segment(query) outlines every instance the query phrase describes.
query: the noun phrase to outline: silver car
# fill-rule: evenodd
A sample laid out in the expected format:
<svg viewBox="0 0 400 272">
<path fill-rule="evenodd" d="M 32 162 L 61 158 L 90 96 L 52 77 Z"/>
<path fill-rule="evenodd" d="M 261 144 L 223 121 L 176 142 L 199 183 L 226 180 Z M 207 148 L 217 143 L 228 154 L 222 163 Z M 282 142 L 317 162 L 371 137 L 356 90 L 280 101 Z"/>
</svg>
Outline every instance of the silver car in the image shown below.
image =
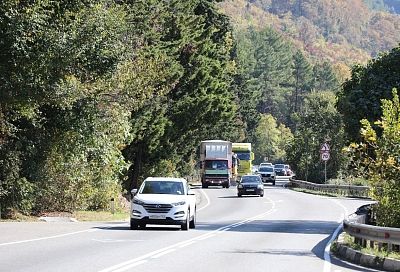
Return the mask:
<svg viewBox="0 0 400 272">
<path fill-rule="evenodd" d="M 258 174 L 261 176 L 263 183 L 272 183 L 272 185 L 275 185 L 276 177 L 276 175 L 273 167 L 269 166 L 261 166 L 259 169 Z"/>
</svg>

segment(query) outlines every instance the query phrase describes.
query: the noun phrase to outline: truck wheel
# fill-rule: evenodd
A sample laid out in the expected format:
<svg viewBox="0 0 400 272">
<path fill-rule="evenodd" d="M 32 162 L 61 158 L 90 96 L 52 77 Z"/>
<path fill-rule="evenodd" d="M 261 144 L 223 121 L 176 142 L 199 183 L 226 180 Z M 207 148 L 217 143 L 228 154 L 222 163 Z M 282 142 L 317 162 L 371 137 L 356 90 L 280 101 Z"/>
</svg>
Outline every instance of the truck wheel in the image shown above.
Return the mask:
<svg viewBox="0 0 400 272">
<path fill-rule="evenodd" d="M 204 184 L 202 184 L 202 188 L 208 188 L 208 185 Z"/>
<path fill-rule="evenodd" d="M 230 186 L 229 180 L 227 184 L 225 187 L 225 188 L 229 188 Z"/>
</svg>

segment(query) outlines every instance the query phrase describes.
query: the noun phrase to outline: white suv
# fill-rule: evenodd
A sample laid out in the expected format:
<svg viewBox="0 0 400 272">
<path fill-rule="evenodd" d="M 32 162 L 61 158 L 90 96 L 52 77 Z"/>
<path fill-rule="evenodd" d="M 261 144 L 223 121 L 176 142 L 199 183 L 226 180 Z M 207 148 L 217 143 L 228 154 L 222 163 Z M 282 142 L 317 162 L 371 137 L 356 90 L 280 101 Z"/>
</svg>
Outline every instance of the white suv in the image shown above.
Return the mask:
<svg viewBox="0 0 400 272">
<path fill-rule="evenodd" d="M 196 218 L 196 198 L 194 192 L 189 189 L 189 185 L 185 179 L 181 178 L 155 177 L 148 177 L 142 184 L 139 189 L 133 189 L 132 192 L 130 228 L 137 229 L 138 227 L 145 228 L 146 224 L 180 225 L 182 230 L 187 230 L 190 228 L 195 228 Z"/>
</svg>

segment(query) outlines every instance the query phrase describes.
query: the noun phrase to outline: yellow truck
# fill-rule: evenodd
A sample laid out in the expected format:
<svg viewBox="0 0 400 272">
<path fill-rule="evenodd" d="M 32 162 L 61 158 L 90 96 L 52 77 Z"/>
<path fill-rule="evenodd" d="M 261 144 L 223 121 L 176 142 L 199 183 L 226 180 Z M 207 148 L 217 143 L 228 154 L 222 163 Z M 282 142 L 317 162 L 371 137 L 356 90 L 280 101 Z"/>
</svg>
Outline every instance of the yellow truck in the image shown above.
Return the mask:
<svg viewBox="0 0 400 272">
<path fill-rule="evenodd" d="M 238 171 L 238 176 L 240 177 L 247 174 L 251 174 L 252 172 L 252 162 L 254 159 L 254 154 L 252 151 L 251 147 L 251 143 L 232 143 L 232 152 L 237 156 L 239 160 Z"/>
</svg>

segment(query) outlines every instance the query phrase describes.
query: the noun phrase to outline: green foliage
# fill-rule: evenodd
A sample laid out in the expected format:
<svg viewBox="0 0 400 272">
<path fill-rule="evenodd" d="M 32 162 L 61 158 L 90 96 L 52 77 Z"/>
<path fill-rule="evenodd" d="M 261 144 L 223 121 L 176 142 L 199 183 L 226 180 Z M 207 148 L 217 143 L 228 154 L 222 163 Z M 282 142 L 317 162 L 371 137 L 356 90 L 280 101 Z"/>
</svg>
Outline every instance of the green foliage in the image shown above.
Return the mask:
<svg viewBox="0 0 400 272">
<path fill-rule="evenodd" d="M 244 75 L 243 82 L 244 87 L 239 97 L 245 98 L 242 104 L 247 106 L 251 104 L 257 105 L 257 111 L 261 113 L 270 113 L 281 122 L 285 122 L 289 111 L 288 97 L 290 96 L 290 87 L 293 82 L 292 69 L 292 48 L 290 44 L 275 31 L 269 28 L 258 31 L 251 29 L 244 35 L 238 35 L 238 61 Z M 247 113 L 248 123 L 252 122 Z M 249 110 L 249 112 L 254 112 L 254 110 Z M 252 125 L 253 129 L 256 126 Z"/>
<path fill-rule="evenodd" d="M 275 119 L 272 115 L 268 114 L 262 114 L 257 128 L 255 133 L 254 148 L 255 158 L 256 156 L 255 162 L 258 163 L 265 161 L 272 162 L 281 162 L 286 160 L 285 147 L 289 144 L 293 137 L 291 131 L 282 124 L 278 125 Z"/>
<path fill-rule="evenodd" d="M 290 101 L 291 103 L 291 108 L 290 112 L 295 113 L 299 112 L 302 107 L 303 101 L 303 96 L 312 89 L 312 84 L 313 76 L 312 74 L 313 70 L 311 65 L 302 53 L 301 51 L 297 51 L 293 58 L 293 79 L 294 77 L 293 89 Z M 318 80 L 317 82 L 320 82 L 319 77 Z"/>
<path fill-rule="evenodd" d="M 121 192 L 121 180 L 126 173 L 128 164 L 123 157 L 121 151 L 131 137 L 130 111 L 138 108 L 148 99 L 165 91 L 165 87 L 158 87 L 161 78 L 155 75 L 167 65 L 163 55 L 147 58 L 132 46 L 135 36 L 127 35 L 129 25 L 127 6 L 100 1 L 70 1 L 59 4 L 54 1 L 39 1 L 20 5 L 14 1 L 3 1 L 0 5 L 0 31 L 2 35 L 0 77 L 5 84 L 0 85 L 2 117 L 2 142 L 0 147 L 1 173 L 1 201 L 8 207 L 14 207 L 25 212 L 51 210 L 95 209 L 107 207 L 110 198 L 115 197 Z M 152 82 L 157 77 L 157 83 Z"/>
<path fill-rule="evenodd" d="M 193 167 L 187 165 L 195 163 L 191 159 L 201 140 L 218 138 L 234 140 L 237 136 L 241 126 L 235 122 L 238 118 L 235 94 L 231 89 L 235 69 L 231 54 L 233 43 L 228 18 L 220 14 L 216 10 L 213 2 L 207 1 L 172 1 L 168 3 L 158 2 L 158 10 L 149 4 L 141 3 L 151 18 L 159 10 L 165 11 L 157 15 L 157 28 L 166 30 L 149 37 L 150 46 L 145 49 L 152 54 L 159 54 L 159 50 L 166 53 L 170 62 L 169 69 L 166 74 L 176 74 L 175 81 L 165 80 L 163 85 L 171 84 L 164 97 L 158 97 L 149 101 L 142 107 L 133 112 L 132 125 L 134 129 L 132 142 L 125 151 L 126 157 L 133 162 L 129 178 L 132 182 L 125 186 L 136 187 L 140 180 L 150 175 L 177 174 L 187 174 Z M 151 27 L 155 22 L 149 22 Z M 133 4 L 132 9 L 137 5 Z"/>
<path fill-rule="evenodd" d="M 392 227 L 400 227 L 400 188 L 399 179 L 400 167 L 399 163 L 400 147 L 398 143 L 400 142 L 400 106 L 399 97 L 395 88 L 392 93 L 394 99 L 390 100 L 382 99 L 382 118 L 374 124 L 381 130 L 380 136 L 376 131 L 370 122 L 365 119 L 362 122 L 362 127 L 361 132 L 362 142 L 358 144 L 354 143 L 349 146 L 348 151 L 352 159 L 353 165 L 357 167 L 358 173 L 367 177 L 370 181 L 371 195 L 378 203 L 376 210 L 377 220 L 377 224 L 381 226 Z"/>
<path fill-rule="evenodd" d="M 375 121 L 382 115 L 381 104 L 381 99 L 388 99 L 392 96 L 390 90 L 393 88 L 399 88 L 400 76 L 400 47 L 396 47 L 390 52 L 382 54 L 376 59 L 371 60 L 366 66 L 353 66 L 351 79 L 345 82 L 343 89 L 339 94 L 338 105 L 338 110 L 343 114 L 346 131 L 351 141 L 359 141 L 360 120 L 365 118 L 371 122 Z"/>
<path fill-rule="evenodd" d="M 293 167 L 298 178 L 320 183 L 324 182 L 324 164 L 320 158 L 320 145 L 327 141 L 331 147 L 330 155 L 330 159 L 327 163 L 327 178 L 335 178 L 343 163 L 343 157 L 341 153 L 341 149 L 344 143 L 344 134 L 342 121 L 340 115 L 335 108 L 336 98 L 334 92 L 315 92 L 307 95 L 305 99 L 304 111 L 298 117 L 298 124 L 293 140 L 286 150 L 288 161 Z"/>
</svg>

